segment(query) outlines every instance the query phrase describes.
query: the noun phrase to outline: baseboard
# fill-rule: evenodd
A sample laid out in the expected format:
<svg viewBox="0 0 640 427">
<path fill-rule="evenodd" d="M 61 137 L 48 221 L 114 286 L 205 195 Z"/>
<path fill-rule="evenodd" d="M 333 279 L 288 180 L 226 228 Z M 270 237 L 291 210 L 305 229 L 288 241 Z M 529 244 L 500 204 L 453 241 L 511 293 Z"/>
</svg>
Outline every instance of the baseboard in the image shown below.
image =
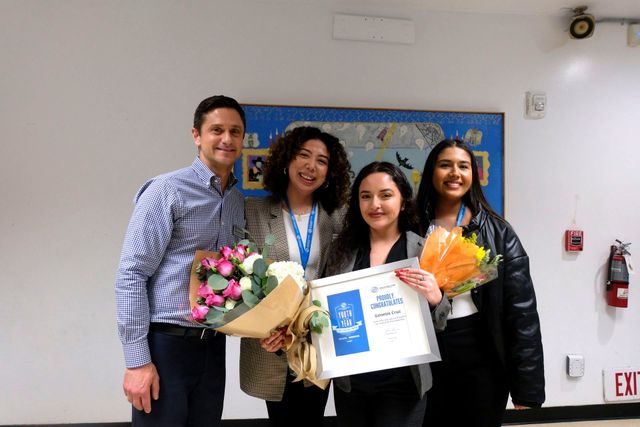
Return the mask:
<svg viewBox="0 0 640 427">
<path fill-rule="evenodd" d="M 640 402 L 635 403 L 602 404 L 596 405 L 568 406 L 556 407 L 545 407 L 538 409 L 533 409 L 517 411 L 515 410 L 507 410 L 503 422 L 504 425 L 515 424 L 534 424 L 563 422 L 605 420 L 622 419 L 640 419 Z"/>
<path fill-rule="evenodd" d="M 523 424 L 533 424 L 584 421 L 624 419 L 640 419 L 640 402 L 630 403 L 608 404 L 576 406 L 548 407 L 519 411 L 507 410 L 504 419 L 504 425 Z M 268 419 L 242 419 L 240 420 L 222 420 L 222 427 L 268 427 Z M 59 424 L 39 424 L 33 426 L 42 427 L 131 427 L 131 422 L 121 423 L 93 423 Z M 325 422 L 325 427 L 337 427 L 336 417 L 326 417 Z M 3 427 L 25 427 L 21 425 L 6 425 Z"/>
</svg>

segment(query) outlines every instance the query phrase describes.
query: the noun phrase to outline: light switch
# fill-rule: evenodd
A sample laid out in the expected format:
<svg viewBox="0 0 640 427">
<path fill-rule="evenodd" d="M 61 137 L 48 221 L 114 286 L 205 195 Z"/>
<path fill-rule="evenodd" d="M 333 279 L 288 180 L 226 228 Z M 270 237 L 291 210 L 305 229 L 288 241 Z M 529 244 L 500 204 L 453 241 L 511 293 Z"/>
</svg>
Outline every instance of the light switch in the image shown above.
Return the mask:
<svg viewBox="0 0 640 427">
<path fill-rule="evenodd" d="M 531 119 L 540 119 L 544 117 L 546 112 L 547 106 L 547 100 L 545 92 L 526 92 L 526 98 L 525 117 Z"/>
</svg>

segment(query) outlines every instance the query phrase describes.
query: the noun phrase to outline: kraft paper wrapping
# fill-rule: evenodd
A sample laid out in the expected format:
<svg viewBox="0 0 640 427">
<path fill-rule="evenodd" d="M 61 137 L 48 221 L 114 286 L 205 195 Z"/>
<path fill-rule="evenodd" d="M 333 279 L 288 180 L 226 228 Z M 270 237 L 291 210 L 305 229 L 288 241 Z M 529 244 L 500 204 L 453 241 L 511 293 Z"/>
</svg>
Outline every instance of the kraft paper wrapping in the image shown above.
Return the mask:
<svg viewBox="0 0 640 427">
<path fill-rule="evenodd" d="M 292 322 L 290 323 L 285 335 L 285 348 L 287 355 L 287 359 L 289 366 L 297 375 L 294 382 L 306 380 L 319 387 L 325 389 L 331 380 L 317 378 L 317 353 L 315 347 L 307 339 L 309 331 L 309 322 L 312 315 L 316 312 L 323 312 L 328 315 L 327 311 L 311 303 L 310 293 L 308 292 L 301 304 Z"/>
<path fill-rule="evenodd" d="M 248 338 L 265 338 L 270 336 L 273 330 L 289 325 L 294 318 L 304 298 L 304 294 L 294 279 L 288 276 L 271 292 L 254 307 L 250 309 L 240 310 L 234 310 L 226 314 L 224 319 L 229 320 L 225 325 L 214 329 L 220 332 L 229 335 Z M 195 254 L 191 272 L 189 299 L 192 307 L 196 306 L 197 294 L 200 283 L 195 272 L 197 266 L 204 257 L 220 258 L 220 254 L 215 252 L 198 250 Z"/>
</svg>

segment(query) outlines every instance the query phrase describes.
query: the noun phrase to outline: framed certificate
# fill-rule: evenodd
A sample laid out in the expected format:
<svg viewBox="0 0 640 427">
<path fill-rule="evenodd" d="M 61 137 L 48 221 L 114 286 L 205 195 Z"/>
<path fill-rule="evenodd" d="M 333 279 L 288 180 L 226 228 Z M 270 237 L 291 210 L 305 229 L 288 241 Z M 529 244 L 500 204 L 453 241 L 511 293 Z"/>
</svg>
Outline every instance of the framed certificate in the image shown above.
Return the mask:
<svg viewBox="0 0 640 427">
<path fill-rule="evenodd" d="M 311 299 L 318 300 L 329 312 L 331 326 L 320 334 L 312 333 L 312 340 L 318 355 L 318 378 L 323 379 L 431 362 L 441 360 L 429 308 L 426 299 L 396 277 L 394 271 L 399 268 L 420 268 L 417 257 L 405 260 L 311 281 Z"/>
</svg>

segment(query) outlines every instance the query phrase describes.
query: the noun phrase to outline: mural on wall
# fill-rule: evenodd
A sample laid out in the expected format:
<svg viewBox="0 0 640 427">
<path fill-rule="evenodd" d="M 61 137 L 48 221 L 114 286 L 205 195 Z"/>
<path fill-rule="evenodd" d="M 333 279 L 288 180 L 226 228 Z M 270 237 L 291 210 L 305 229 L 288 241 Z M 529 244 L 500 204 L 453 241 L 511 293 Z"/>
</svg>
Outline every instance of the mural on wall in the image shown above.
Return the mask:
<svg viewBox="0 0 640 427">
<path fill-rule="evenodd" d="M 504 197 L 503 193 L 504 113 L 483 113 L 376 109 L 320 107 L 250 105 L 243 105 L 246 115 L 247 127 L 242 158 L 236 163 L 236 176 L 241 179 L 240 188 L 247 196 L 261 196 L 267 194 L 262 188 L 262 167 L 268 155 L 269 146 L 283 133 L 298 126 L 315 126 L 337 137 L 345 147 L 355 174 L 364 166 L 374 160 L 391 162 L 399 166 L 417 191 L 426 157 L 434 146 L 444 138 L 461 138 L 473 148 L 478 165 L 480 182 L 487 198 L 496 212 L 503 214 Z"/>
</svg>

